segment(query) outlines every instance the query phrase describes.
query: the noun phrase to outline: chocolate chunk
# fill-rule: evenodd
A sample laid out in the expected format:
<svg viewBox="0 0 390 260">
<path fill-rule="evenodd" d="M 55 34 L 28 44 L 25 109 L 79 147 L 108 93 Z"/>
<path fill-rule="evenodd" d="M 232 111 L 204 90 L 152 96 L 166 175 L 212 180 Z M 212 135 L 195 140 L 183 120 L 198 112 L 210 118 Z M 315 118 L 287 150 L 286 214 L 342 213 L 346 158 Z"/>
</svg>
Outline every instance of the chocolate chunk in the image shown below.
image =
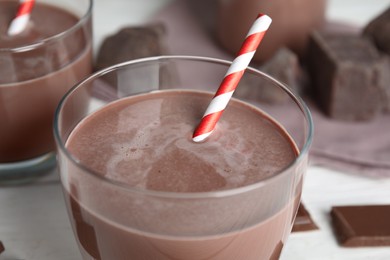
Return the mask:
<svg viewBox="0 0 390 260">
<path fill-rule="evenodd" d="M 2 242 L 0 240 L 0 254 L 5 251 L 5 248 Z"/>
<path fill-rule="evenodd" d="M 388 75 L 386 57 L 380 54 L 371 41 L 359 35 L 338 33 L 334 34 L 319 32 L 314 32 L 311 36 L 309 44 L 307 61 L 312 87 L 316 101 L 323 112 L 332 118 L 343 120 L 367 120 L 372 118 L 381 112 L 384 106 L 386 91 L 389 87 L 384 78 Z"/>
<path fill-rule="evenodd" d="M 312 219 L 309 213 L 306 209 L 304 205 L 301 203 L 298 209 L 298 210 L 294 223 L 292 230 L 292 232 L 296 232 L 313 230 L 319 229 L 318 228 Z"/>
<path fill-rule="evenodd" d="M 389 85 L 390 79 L 390 57 L 388 54 L 383 60 L 383 65 L 380 70 L 381 75 L 379 84 L 383 87 L 382 92 L 383 90 L 383 95 L 381 96 L 383 105 L 383 111 L 386 113 L 390 113 L 390 83 Z"/>
<path fill-rule="evenodd" d="M 283 83 L 294 92 L 299 94 L 302 92 L 304 79 L 304 72 L 299 63 L 297 55 L 287 48 L 283 48 L 278 50 L 276 54 L 272 58 L 262 65 L 251 64 L 251 66 L 270 75 L 279 81 Z M 256 79 L 243 77 L 242 82 L 235 92 L 235 96 L 238 97 L 255 100 L 264 101 L 271 103 L 277 103 L 286 101 L 289 97 L 281 89 L 270 86 L 268 86 L 269 82 L 261 82 Z"/>
<path fill-rule="evenodd" d="M 108 37 L 104 40 L 98 54 L 95 69 L 98 70 L 120 63 L 131 60 L 148 57 L 164 55 L 169 54 L 164 44 L 165 28 L 161 23 L 139 27 L 127 27 L 122 29 L 114 35 Z M 121 77 L 122 82 L 131 82 L 135 84 L 122 89 L 119 91 L 125 91 L 124 96 L 147 90 L 154 87 L 158 81 L 161 88 L 172 85 L 171 83 L 176 80 L 176 72 L 174 66 L 161 65 L 157 66 L 143 67 L 138 70 L 134 69 L 125 73 L 117 74 L 107 74 L 102 77 L 106 82 L 113 86 L 118 86 L 118 77 Z M 144 78 L 149 79 L 142 82 L 134 82 L 132 73 L 139 77 L 140 73 L 146 74 Z"/>
<path fill-rule="evenodd" d="M 374 43 L 378 50 L 382 51 L 388 55 L 390 55 L 390 6 L 389 8 L 369 22 L 363 30 L 363 35 L 368 38 Z M 385 92 L 383 96 L 384 102 L 384 112 L 390 112 L 390 87 L 386 87 L 384 91 Z M 383 69 L 385 77 L 382 79 L 383 83 L 382 84 L 386 86 L 390 80 L 390 56 L 387 56 L 387 64 Z"/>
<path fill-rule="evenodd" d="M 332 222 L 336 236 L 340 244 L 345 247 L 385 246 L 390 246 L 390 205 L 361 205 L 359 206 L 341 206 L 333 207 L 331 211 Z"/>
<path fill-rule="evenodd" d="M 372 39 L 373 43 L 374 42 L 378 49 L 390 55 L 390 7 L 382 13 L 367 24 L 363 31 L 363 35 L 367 36 Z"/>
<path fill-rule="evenodd" d="M 108 37 L 104 40 L 98 53 L 96 65 L 97 70 L 119 63 L 130 60 L 152 56 L 157 56 L 165 54 L 167 53 L 163 45 L 163 39 L 165 28 L 162 24 L 154 24 L 141 27 L 129 27 L 123 28 L 115 34 Z"/>
</svg>

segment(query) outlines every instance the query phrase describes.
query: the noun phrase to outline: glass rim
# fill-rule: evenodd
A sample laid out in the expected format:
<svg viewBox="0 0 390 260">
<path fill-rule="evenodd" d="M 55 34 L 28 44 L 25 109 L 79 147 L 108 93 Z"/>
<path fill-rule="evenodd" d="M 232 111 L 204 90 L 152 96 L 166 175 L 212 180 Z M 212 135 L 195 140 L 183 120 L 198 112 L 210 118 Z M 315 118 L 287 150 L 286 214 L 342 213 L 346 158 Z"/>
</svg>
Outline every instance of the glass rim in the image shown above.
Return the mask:
<svg viewBox="0 0 390 260">
<path fill-rule="evenodd" d="M 83 24 L 87 21 L 88 18 L 92 16 L 92 12 L 94 0 L 86 0 L 89 4 L 88 3 L 88 7 L 85 12 L 79 19 L 75 24 L 66 30 L 51 36 L 45 38 L 33 43 L 21 46 L 15 47 L 0 48 L 0 52 L 13 52 L 11 53 L 23 52 L 38 48 L 45 45 L 49 44 L 52 42 L 65 37 L 70 34 L 76 30 Z"/>
<path fill-rule="evenodd" d="M 291 163 L 276 173 L 257 182 L 247 185 L 230 189 L 202 192 L 183 192 L 161 191 L 143 189 L 130 186 L 122 182 L 110 179 L 89 168 L 74 157 L 65 146 L 59 131 L 59 116 L 63 106 L 69 96 L 79 88 L 88 83 L 112 71 L 136 64 L 169 60 L 182 60 L 215 63 L 221 65 L 226 65 L 227 69 L 232 62 L 226 60 L 215 58 L 198 56 L 182 55 L 163 55 L 131 60 L 113 65 L 95 72 L 71 88 L 62 98 L 57 107 L 55 112 L 53 125 L 54 131 L 54 137 L 59 149 L 64 153 L 67 158 L 84 172 L 86 172 L 92 176 L 112 185 L 130 192 L 140 193 L 144 195 L 150 196 L 170 198 L 191 199 L 226 197 L 251 191 L 261 187 L 288 173 L 290 169 L 304 159 L 308 154 L 313 138 L 313 121 L 311 113 L 304 101 L 300 97 L 296 95 L 283 83 L 275 79 L 271 76 L 261 71 L 249 66 L 246 70 L 266 78 L 280 87 L 287 93 L 302 112 L 307 125 L 307 134 L 303 146 L 298 155 Z"/>
</svg>

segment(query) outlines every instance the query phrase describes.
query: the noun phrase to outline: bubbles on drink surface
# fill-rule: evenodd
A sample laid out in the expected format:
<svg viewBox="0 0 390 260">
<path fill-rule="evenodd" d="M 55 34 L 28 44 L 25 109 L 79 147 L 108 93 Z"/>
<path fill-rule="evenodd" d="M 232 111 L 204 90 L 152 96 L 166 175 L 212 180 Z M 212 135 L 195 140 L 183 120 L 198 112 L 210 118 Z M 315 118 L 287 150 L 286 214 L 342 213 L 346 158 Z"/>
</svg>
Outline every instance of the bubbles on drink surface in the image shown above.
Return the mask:
<svg viewBox="0 0 390 260">
<path fill-rule="evenodd" d="M 241 104 L 234 102 L 230 105 L 211 137 L 206 141 L 200 144 L 192 141 L 192 133 L 198 119 L 196 115 L 202 113 L 209 99 L 209 95 L 194 92 L 182 93 L 168 92 L 166 93 L 156 93 L 150 98 L 138 97 L 128 98 L 112 104 L 105 108 L 106 112 L 91 116 L 85 124 L 90 126 L 89 132 L 86 126 L 77 133 L 79 140 L 92 138 L 94 131 L 105 133 L 105 137 L 101 138 L 101 143 L 91 142 L 95 146 L 90 152 L 97 150 L 104 151 L 106 162 L 97 166 L 96 171 L 100 172 L 108 178 L 136 187 L 145 189 L 184 192 L 196 192 L 228 189 L 252 184 L 270 176 L 289 164 L 295 157 L 290 141 L 282 135 L 275 125 L 268 120 L 260 111 L 246 108 Z M 84 153 L 79 155 L 88 157 Z"/>
</svg>

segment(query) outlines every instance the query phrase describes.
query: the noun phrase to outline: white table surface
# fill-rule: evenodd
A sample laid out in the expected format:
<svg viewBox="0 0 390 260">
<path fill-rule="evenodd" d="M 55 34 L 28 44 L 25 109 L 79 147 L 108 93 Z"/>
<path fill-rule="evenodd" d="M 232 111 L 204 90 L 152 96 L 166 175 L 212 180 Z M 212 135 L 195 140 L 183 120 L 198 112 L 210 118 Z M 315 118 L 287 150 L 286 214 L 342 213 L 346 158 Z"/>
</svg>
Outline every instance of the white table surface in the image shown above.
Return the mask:
<svg viewBox="0 0 390 260">
<path fill-rule="evenodd" d="M 0 260 L 76 260 L 81 259 L 70 225 L 67 215 L 57 170 L 32 185 L 0 188 L 0 239 L 6 247 L 6 251 L 0 255 Z M 366 204 L 390 204 L 390 179 L 376 180 L 314 166 L 310 166 L 306 177 L 303 194 L 303 201 L 320 230 L 291 234 L 282 254 L 281 260 L 361 260 L 365 259 L 380 260 L 390 259 L 390 247 L 355 248 L 351 249 L 343 248 L 338 245 L 332 232 L 330 224 L 329 212 L 332 206 L 339 205 Z M 174 0 L 95 0 L 94 11 L 94 45 L 96 50 L 105 36 L 114 32 L 123 25 L 138 25 L 144 23 L 156 12 Z M 362 26 L 390 5 L 390 0 L 328 0 L 327 18 L 334 20 L 343 21 Z"/>
</svg>

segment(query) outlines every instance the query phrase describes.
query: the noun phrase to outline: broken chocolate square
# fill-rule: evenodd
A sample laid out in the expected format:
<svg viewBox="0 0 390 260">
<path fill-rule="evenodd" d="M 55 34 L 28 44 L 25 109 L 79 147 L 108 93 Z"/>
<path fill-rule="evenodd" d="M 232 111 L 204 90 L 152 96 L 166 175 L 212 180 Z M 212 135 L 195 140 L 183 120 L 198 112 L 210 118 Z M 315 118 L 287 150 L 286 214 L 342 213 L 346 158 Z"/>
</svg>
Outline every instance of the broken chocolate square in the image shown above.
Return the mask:
<svg viewBox="0 0 390 260">
<path fill-rule="evenodd" d="M 312 219 L 309 213 L 306 209 L 304 205 L 301 203 L 298 209 L 298 211 L 293 225 L 292 232 L 296 232 L 313 230 L 319 229 L 318 228 Z"/>
<path fill-rule="evenodd" d="M 332 208 L 331 212 L 332 222 L 336 236 L 340 244 L 345 247 L 355 247 L 378 246 L 390 246 L 390 205 L 361 205 L 357 206 L 337 206 Z"/>
<path fill-rule="evenodd" d="M 378 49 L 390 55 L 390 7 L 382 13 L 367 24 L 363 31 L 363 35 L 369 37 L 374 43 Z"/>
<path fill-rule="evenodd" d="M 165 45 L 165 26 L 161 23 L 157 23 L 143 26 L 131 27 L 124 27 L 116 33 L 104 39 L 97 56 L 95 70 L 100 70 L 116 64 L 137 59 L 169 54 Z M 164 65 L 160 64 L 155 66 L 145 66 L 129 71 L 124 70 L 117 73 L 108 73 L 102 76 L 105 82 L 122 90 L 131 91 L 131 93 L 123 93 L 124 96 L 131 94 L 135 94 L 136 91 L 141 92 L 155 87 L 155 82 L 159 82 L 161 87 L 169 86 L 175 81 L 176 73 L 175 69 L 173 65 Z M 146 74 L 144 78 L 149 80 L 143 82 L 144 86 L 139 82 L 132 81 L 132 87 L 121 88 L 118 84 L 127 84 L 117 82 L 129 82 L 129 78 L 133 78 L 132 73 L 139 76 L 142 73 Z M 135 86 L 138 90 L 133 90 Z"/>
<path fill-rule="evenodd" d="M 329 117 L 342 120 L 367 120 L 373 118 L 383 110 L 385 105 L 383 96 L 386 95 L 386 91 L 389 87 L 384 78 L 388 72 L 386 69 L 388 65 L 385 56 L 380 54 L 371 41 L 366 38 L 359 35 L 347 33 L 329 33 L 315 31 L 311 36 L 308 49 L 307 65 L 315 98 L 319 106 Z"/>
<path fill-rule="evenodd" d="M 153 56 L 157 56 L 166 54 L 163 42 L 163 38 L 165 34 L 165 29 L 164 25 L 159 23 L 150 25 L 135 27 L 126 27 L 121 29 L 116 33 L 104 39 L 97 56 L 96 67 L 97 70 L 102 69 L 115 64 L 131 60 Z"/>
<path fill-rule="evenodd" d="M 289 89 L 298 94 L 301 94 L 304 86 L 305 74 L 299 63 L 298 56 L 290 50 L 286 48 L 280 48 L 271 59 L 261 65 L 254 63 L 251 66 L 271 76 L 277 80 L 285 84 Z M 264 101 L 268 103 L 282 103 L 288 100 L 289 96 L 281 89 L 271 85 L 272 83 L 265 81 L 260 81 L 256 78 L 248 77 L 244 76 L 240 83 L 240 87 L 235 90 L 235 95 L 236 97 L 259 101 Z"/>
<path fill-rule="evenodd" d="M 0 254 L 5 251 L 5 248 L 2 242 L 0 240 Z"/>
</svg>

